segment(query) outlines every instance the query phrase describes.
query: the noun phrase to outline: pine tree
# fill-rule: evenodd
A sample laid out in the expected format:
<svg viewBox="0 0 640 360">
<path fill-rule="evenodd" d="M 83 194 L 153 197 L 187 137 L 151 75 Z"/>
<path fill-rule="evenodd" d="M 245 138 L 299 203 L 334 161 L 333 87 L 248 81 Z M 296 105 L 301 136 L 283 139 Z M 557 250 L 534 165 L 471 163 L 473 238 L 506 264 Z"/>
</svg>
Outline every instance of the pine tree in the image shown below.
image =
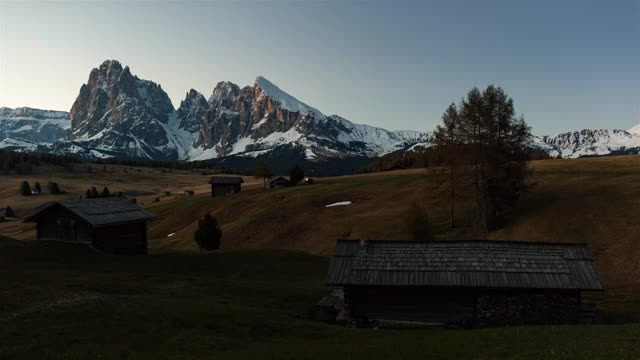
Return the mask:
<svg viewBox="0 0 640 360">
<path fill-rule="evenodd" d="M 292 184 L 296 184 L 303 180 L 305 176 L 304 172 L 301 167 L 297 164 L 291 169 L 290 174 L 290 181 Z"/>
<path fill-rule="evenodd" d="M 199 220 L 198 224 L 198 228 L 194 235 L 194 239 L 197 244 L 201 250 L 215 250 L 220 248 L 220 242 L 222 235 L 222 231 L 216 219 L 209 214 L 206 214 L 203 218 Z"/>
<path fill-rule="evenodd" d="M 85 198 L 87 199 L 91 199 L 92 197 L 92 193 L 90 189 L 87 189 L 85 193 Z"/>
<path fill-rule="evenodd" d="M 57 183 L 53 181 L 49 181 L 47 185 L 48 192 L 51 194 L 58 194 L 61 192 Z"/>
<path fill-rule="evenodd" d="M 34 185 L 34 189 L 37 193 L 41 193 L 41 185 L 37 181 Z"/>
<path fill-rule="evenodd" d="M 260 158 L 257 162 L 255 173 L 255 177 L 258 178 L 262 178 L 264 187 L 266 188 L 266 183 L 267 179 L 270 179 L 273 175 L 273 174 L 266 159 L 264 158 Z"/>
<path fill-rule="evenodd" d="M 499 226 L 506 212 L 514 205 L 525 186 L 525 180 L 527 175 L 526 162 L 528 155 L 527 149 L 531 139 L 530 129 L 521 117 L 516 117 L 513 101 L 502 88 L 491 85 L 481 92 L 478 88 L 471 89 L 458 107 L 451 104 L 443 116 L 443 124 L 436 131 L 436 146 L 440 148 L 453 175 L 453 166 L 457 160 L 463 160 L 467 166 L 471 166 L 476 207 L 479 219 L 486 232 Z M 452 191 L 452 202 L 456 201 Z"/>
<path fill-rule="evenodd" d="M 460 131 L 460 121 L 457 106 L 452 102 L 442 116 L 442 120 L 443 124 L 437 126 L 434 132 L 434 142 L 445 154 L 445 165 L 449 167 L 450 207 L 450 224 L 451 228 L 455 228 L 455 194 L 456 166 L 460 159 L 458 148 L 462 142 Z"/>
<path fill-rule="evenodd" d="M 23 196 L 30 196 L 32 195 L 32 191 L 30 186 L 28 182 L 27 181 L 23 181 L 20 186 L 20 194 Z"/>
<path fill-rule="evenodd" d="M 95 186 L 93 188 L 92 186 L 90 190 L 91 194 L 91 198 L 98 198 L 100 197 L 98 192 Z"/>
<path fill-rule="evenodd" d="M 414 240 L 427 241 L 434 241 L 435 239 L 429 217 L 425 208 L 421 206 L 415 201 L 410 207 L 407 212 L 405 221 L 408 229 Z"/>
<path fill-rule="evenodd" d="M 7 206 L 5 209 L 5 216 L 8 217 L 16 217 L 15 213 L 10 206 Z"/>
<path fill-rule="evenodd" d="M 102 189 L 101 197 L 104 198 L 109 198 L 111 195 L 109 190 L 106 185 L 105 187 L 104 185 L 103 191 Z"/>
</svg>

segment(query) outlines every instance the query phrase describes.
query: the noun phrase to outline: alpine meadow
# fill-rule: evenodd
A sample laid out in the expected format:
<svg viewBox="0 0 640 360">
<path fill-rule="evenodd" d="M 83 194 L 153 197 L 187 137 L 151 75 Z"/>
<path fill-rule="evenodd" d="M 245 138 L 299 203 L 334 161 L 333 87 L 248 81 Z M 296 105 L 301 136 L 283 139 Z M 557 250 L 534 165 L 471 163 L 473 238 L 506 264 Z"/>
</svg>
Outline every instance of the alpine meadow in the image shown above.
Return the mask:
<svg viewBox="0 0 640 360">
<path fill-rule="evenodd" d="M 579 2 L 421 2 L 285 1 L 207 2 L 185 0 L 177 2 L 0 2 L 0 141 L 0 359 L 461 359 L 634 359 L 640 357 L 640 142 L 640 46 L 640 3 L 629 0 Z"/>
</svg>

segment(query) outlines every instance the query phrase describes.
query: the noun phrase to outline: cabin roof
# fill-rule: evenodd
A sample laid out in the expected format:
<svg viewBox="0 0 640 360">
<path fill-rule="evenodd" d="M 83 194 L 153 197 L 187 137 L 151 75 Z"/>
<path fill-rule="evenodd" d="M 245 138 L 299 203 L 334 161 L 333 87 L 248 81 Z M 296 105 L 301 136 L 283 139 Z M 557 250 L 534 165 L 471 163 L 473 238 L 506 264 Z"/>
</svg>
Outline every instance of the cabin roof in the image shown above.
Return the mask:
<svg viewBox="0 0 640 360">
<path fill-rule="evenodd" d="M 281 176 L 275 178 L 270 180 L 269 183 L 282 182 L 288 182 L 290 181 L 285 178 Z"/>
<path fill-rule="evenodd" d="M 471 287 L 494 288 L 532 288 L 590 290 L 605 290 L 586 245 L 582 244 L 573 244 L 478 240 L 421 242 L 415 241 L 378 241 L 338 240 L 330 268 L 327 283 L 331 285 L 415 286 Z"/>
<path fill-rule="evenodd" d="M 239 184 L 244 182 L 242 177 L 234 176 L 212 176 L 209 182 L 211 184 Z"/>
<path fill-rule="evenodd" d="M 86 221 L 93 226 L 97 227 L 116 224 L 152 220 L 156 216 L 152 214 L 123 198 L 99 198 L 97 199 L 65 200 L 48 203 L 36 208 L 33 214 L 25 218 L 24 222 L 36 222 L 37 215 L 56 205 L 63 207 Z"/>
</svg>

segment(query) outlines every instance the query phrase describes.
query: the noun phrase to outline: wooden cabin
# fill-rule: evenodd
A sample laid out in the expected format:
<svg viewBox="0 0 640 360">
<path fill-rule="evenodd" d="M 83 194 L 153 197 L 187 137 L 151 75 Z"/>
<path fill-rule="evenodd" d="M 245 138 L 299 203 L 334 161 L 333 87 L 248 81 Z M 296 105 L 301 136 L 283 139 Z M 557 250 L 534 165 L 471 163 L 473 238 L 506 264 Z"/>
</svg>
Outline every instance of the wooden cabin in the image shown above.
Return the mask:
<svg viewBox="0 0 640 360">
<path fill-rule="evenodd" d="M 327 285 L 343 289 L 345 315 L 354 324 L 366 324 L 372 321 L 387 323 L 419 323 L 461 327 L 474 327 L 531 324 L 558 324 L 588 322 L 588 313 L 582 305 L 582 291 L 604 291 L 603 284 L 586 246 L 579 244 L 544 243 L 500 241 L 449 241 L 439 242 L 338 240 L 329 271 Z"/>
<path fill-rule="evenodd" d="M 211 193 L 212 197 L 215 197 L 228 195 L 241 192 L 241 184 L 244 183 L 243 178 L 238 176 L 214 176 L 210 179 L 209 184 L 211 184 Z"/>
<path fill-rule="evenodd" d="M 155 217 L 152 214 L 123 198 L 98 198 L 96 199 L 66 200 L 45 204 L 37 209 L 33 214 L 25 218 L 24 222 L 35 222 L 37 226 L 37 240 L 47 240 L 85 243 L 99 250 L 115 254 L 132 255 L 147 254 L 147 222 Z"/>
<path fill-rule="evenodd" d="M 279 188 L 288 187 L 292 186 L 292 183 L 290 181 L 283 177 L 278 177 L 269 181 L 269 189 Z"/>
</svg>

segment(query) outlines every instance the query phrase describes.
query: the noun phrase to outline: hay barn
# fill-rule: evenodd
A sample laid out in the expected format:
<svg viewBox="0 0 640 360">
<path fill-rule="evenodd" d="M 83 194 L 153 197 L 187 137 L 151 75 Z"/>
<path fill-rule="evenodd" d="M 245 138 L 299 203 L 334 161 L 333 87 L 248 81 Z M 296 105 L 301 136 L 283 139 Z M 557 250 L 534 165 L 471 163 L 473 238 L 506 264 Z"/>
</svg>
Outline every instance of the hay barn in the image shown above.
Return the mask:
<svg viewBox="0 0 640 360">
<path fill-rule="evenodd" d="M 279 188 L 288 187 L 292 186 L 292 183 L 290 181 L 283 177 L 278 177 L 269 181 L 269 189 Z"/>
<path fill-rule="evenodd" d="M 244 183 L 243 178 L 238 176 L 215 176 L 210 179 L 209 184 L 211 184 L 211 193 L 212 197 L 215 197 L 228 195 L 241 192 L 241 184 Z"/>
<path fill-rule="evenodd" d="M 474 327 L 531 324 L 559 324 L 588 322 L 591 314 L 582 304 L 582 291 L 604 291 L 603 285 L 586 245 L 576 244 L 485 241 L 448 241 L 442 242 L 338 240 L 327 279 L 328 285 L 342 289 L 345 315 L 353 323 L 383 322 L 416 323 L 461 327 Z"/>
<path fill-rule="evenodd" d="M 153 219 L 154 215 L 122 198 L 97 198 L 99 199 L 66 200 L 45 204 L 34 211 L 32 215 L 25 218 L 24 222 L 35 222 L 37 226 L 37 240 L 47 240 L 86 243 L 99 250 L 115 254 L 130 255 L 147 254 L 147 221 Z"/>
</svg>

